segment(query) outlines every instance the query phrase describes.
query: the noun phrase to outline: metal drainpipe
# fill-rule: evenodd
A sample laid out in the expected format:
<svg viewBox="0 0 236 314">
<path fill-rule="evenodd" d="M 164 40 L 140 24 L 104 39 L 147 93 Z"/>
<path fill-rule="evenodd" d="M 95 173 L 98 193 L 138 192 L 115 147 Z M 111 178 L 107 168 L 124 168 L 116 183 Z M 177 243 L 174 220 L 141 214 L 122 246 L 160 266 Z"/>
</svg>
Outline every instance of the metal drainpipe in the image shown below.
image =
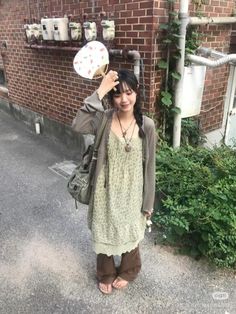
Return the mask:
<svg viewBox="0 0 236 314">
<path fill-rule="evenodd" d="M 200 18 L 196 17 L 190 17 L 189 22 L 190 25 L 199 25 L 216 24 L 227 24 L 236 23 L 236 17 L 204 17 Z"/>
<path fill-rule="evenodd" d="M 31 15 L 30 4 L 30 0 L 28 0 L 27 3 L 28 9 L 28 13 L 29 17 L 28 24 L 32 23 L 31 19 Z"/>
<path fill-rule="evenodd" d="M 217 51 L 216 50 L 205 47 L 202 47 L 202 46 L 198 48 L 196 52 L 200 54 L 205 56 L 206 57 L 211 57 L 219 59 L 219 58 L 227 56 L 227 54 Z"/>
<path fill-rule="evenodd" d="M 135 50 L 130 50 L 126 51 L 121 49 L 109 49 L 109 54 L 112 56 L 128 56 L 133 58 L 134 62 L 134 73 L 139 83 L 140 75 L 140 61 L 141 57 L 139 52 Z"/>
<path fill-rule="evenodd" d="M 186 34 L 186 30 L 189 24 L 190 25 L 213 24 L 227 24 L 236 23 L 236 17 L 214 17 L 204 18 L 192 17 L 188 17 L 188 8 L 189 0 L 180 0 L 180 9 L 179 18 L 181 21 L 180 32 L 179 47 L 181 51 L 181 58 L 177 64 L 177 70 L 181 75 L 181 79 L 177 82 L 175 92 L 175 106 L 181 108 L 181 99 L 183 88 L 183 84 L 184 62 L 185 48 Z M 181 114 L 175 114 L 174 120 L 173 137 L 173 147 L 175 148 L 180 146 L 181 130 Z"/>
<path fill-rule="evenodd" d="M 180 5 L 179 18 L 181 22 L 180 30 L 179 47 L 181 55 L 180 59 L 178 60 L 176 69 L 179 74 L 181 75 L 181 79 L 176 83 L 175 96 L 175 107 L 177 107 L 181 109 L 182 105 L 181 102 L 183 87 L 184 66 L 185 58 L 185 51 L 186 35 L 186 31 L 189 19 L 188 12 L 188 10 L 189 0 L 181 0 Z M 173 147 L 175 148 L 180 146 L 181 130 L 181 114 L 175 114 L 174 118 L 173 137 Z"/>
<path fill-rule="evenodd" d="M 232 62 L 236 62 L 236 54 L 232 54 L 225 56 L 220 58 L 220 59 L 215 61 L 207 59 L 207 58 L 199 56 L 193 55 L 187 55 L 186 58 L 190 61 L 196 64 L 203 65 L 205 65 L 213 68 L 218 67 L 227 63 Z"/>
<path fill-rule="evenodd" d="M 222 65 L 222 61 L 226 62 L 226 57 L 231 57 L 227 59 L 231 59 L 230 64 L 230 71 L 228 81 L 228 85 L 225 97 L 225 102 L 226 110 L 224 110 L 223 120 L 222 123 L 222 127 L 225 131 L 226 133 L 227 114 L 230 106 L 230 102 L 233 98 L 234 100 L 234 95 L 236 84 L 235 62 L 231 62 L 236 60 L 236 54 L 227 55 L 227 54 L 208 48 L 204 47 L 198 47 L 197 52 L 207 57 L 211 57 L 216 58 L 221 60 Z M 207 61 L 207 64 L 209 60 L 204 58 L 200 58 L 202 59 L 194 59 L 194 61 L 198 64 L 202 64 L 202 62 Z M 192 56 L 193 55 L 188 55 L 187 57 L 190 61 Z M 218 61 L 216 64 L 215 62 L 213 67 L 214 67 L 219 65 Z M 212 65 L 206 64 L 210 67 Z M 205 59 L 204 61 L 202 60 Z"/>
</svg>

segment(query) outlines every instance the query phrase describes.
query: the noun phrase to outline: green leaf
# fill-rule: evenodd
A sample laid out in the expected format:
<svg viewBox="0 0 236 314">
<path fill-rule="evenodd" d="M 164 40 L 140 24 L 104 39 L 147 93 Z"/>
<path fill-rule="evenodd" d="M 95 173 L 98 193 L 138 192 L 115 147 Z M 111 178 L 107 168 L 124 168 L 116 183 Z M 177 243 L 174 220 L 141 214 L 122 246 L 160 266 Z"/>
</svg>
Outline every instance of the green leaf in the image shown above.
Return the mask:
<svg viewBox="0 0 236 314">
<path fill-rule="evenodd" d="M 181 53 L 178 51 L 177 50 L 173 56 L 173 58 L 177 59 L 181 58 Z"/>
<path fill-rule="evenodd" d="M 183 227 L 179 226 L 173 226 L 174 231 L 179 235 L 182 236 L 186 231 Z"/>
<path fill-rule="evenodd" d="M 165 39 L 164 41 L 163 39 L 163 43 L 168 44 L 172 43 L 173 42 L 169 39 Z"/>
<path fill-rule="evenodd" d="M 160 60 L 157 64 L 157 66 L 161 69 L 167 69 L 168 65 L 168 63 L 166 61 L 162 60 Z"/>
<path fill-rule="evenodd" d="M 208 242 L 208 233 L 204 232 L 201 234 L 202 239 L 206 242 L 207 240 Z"/>
<path fill-rule="evenodd" d="M 172 72 L 171 75 L 174 79 L 179 80 L 181 79 L 181 75 L 177 72 Z"/>
<path fill-rule="evenodd" d="M 168 23 L 166 24 L 160 24 L 159 27 L 160 30 L 167 30 L 169 28 L 169 24 Z"/>
<path fill-rule="evenodd" d="M 180 26 L 181 25 L 181 21 L 178 19 L 176 19 L 171 23 L 177 26 Z"/>
<path fill-rule="evenodd" d="M 186 47 L 185 52 L 190 54 L 194 54 L 194 50 L 190 48 Z"/>
<path fill-rule="evenodd" d="M 170 11 L 169 14 L 169 15 L 174 16 L 178 16 L 178 13 L 174 11 Z"/>
<path fill-rule="evenodd" d="M 172 98 L 172 94 L 167 91 L 163 91 L 162 90 L 161 95 L 165 98 L 171 99 Z"/>
<path fill-rule="evenodd" d="M 162 97 L 161 100 L 164 105 L 168 107 L 171 105 L 172 105 L 172 100 L 169 98 Z"/>
<path fill-rule="evenodd" d="M 177 38 L 181 38 L 182 36 L 178 34 L 172 34 L 173 37 Z"/>
<path fill-rule="evenodd" d="M 181 109 L 178 107 L 173 107 L 172 109 L 171 107 L 171 112 L 178 114 L 181 114 Z"/>
</svg>

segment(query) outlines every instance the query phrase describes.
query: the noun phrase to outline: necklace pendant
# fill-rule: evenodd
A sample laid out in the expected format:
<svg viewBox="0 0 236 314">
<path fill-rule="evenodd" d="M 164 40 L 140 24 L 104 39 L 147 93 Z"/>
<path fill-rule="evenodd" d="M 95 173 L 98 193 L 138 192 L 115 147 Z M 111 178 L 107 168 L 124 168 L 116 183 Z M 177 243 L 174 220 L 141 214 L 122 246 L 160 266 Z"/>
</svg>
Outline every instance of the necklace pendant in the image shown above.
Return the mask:
<svg viewBox="0 0 236 314">
<path fill-rule="evenodd" d="M 130 152 L 131 150 L 131 146 L 128 144 L 125 145 L 125 150 L 126 152 Z"/>
</svg>

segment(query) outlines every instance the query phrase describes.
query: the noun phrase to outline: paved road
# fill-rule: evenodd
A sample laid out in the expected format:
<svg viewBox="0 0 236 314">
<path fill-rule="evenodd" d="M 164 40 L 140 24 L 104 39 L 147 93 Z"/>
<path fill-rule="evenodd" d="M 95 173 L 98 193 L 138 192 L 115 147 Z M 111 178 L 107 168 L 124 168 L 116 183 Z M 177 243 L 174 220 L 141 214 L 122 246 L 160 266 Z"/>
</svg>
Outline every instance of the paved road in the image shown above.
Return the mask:
<svg viewBox="0 0 236 314">
<path fill-rule="evenodd" d="M 203 261 L 199 262 L 195 261 L 190 258 L 173 254 L 172 249 L 154 245 L 155 232 L 147 235 L 141 246 L 143 268 L 137 280 L 124 291 L 116 291 L 110 296 L 104 296 L 97 289 L 95 274 L 95 254 L 91 251 L 90 235 L 86 225 L 86 207 L 81 207 L 77 212 L 65 188 L 66 180 L 52 171 L 48 168 L 58 162 L 70 159 L 69 151 L 57 143 L 38 135 L 29 132 L 21 122 L 16 121 L 5 113 L 0 111 L 0 169 L 1 173 L 0 196 L 0 314 L 7 314 L 43 314 L 52 313 L 56 314 L 99 313 L 158 313 L 162 314 L 185 313 L 208 313 L 231 314 L 236 313 L 236 281 L 234 272 L 216 270 Z"/>
</svg>

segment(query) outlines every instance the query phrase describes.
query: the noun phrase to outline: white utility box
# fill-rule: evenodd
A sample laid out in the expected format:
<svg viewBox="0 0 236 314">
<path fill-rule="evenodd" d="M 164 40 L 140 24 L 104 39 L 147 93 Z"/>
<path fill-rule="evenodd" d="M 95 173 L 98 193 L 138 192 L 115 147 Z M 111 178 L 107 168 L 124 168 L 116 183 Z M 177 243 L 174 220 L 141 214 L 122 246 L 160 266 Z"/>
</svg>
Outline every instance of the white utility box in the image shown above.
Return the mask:
<svg viewBox="0 0 236 314">
<path fill-rule="evenodd" d="M 42 18 L 41 20 L 42 30 L 43 40 L 54 40 L 54 39 L 53 30 L 54 32 L 53 23 L 53 18 Z"/>
<path fill-rule="evenodd" d="M 97 36 L 97 30 L 96 23 L 94 22 L 90 22 L 88 21 L 83 23 L 83 26 L 85 30 L 85 37 L 87 41 L 92 41 L 96 40 Z"/>
<path fill-rule="evenodd" d="M 204 89 L 206 70 L 206 66 L 196 65 L 191 65 L 193 66 L 186 67 L 184 68 L 183 87 L 181 99 L 180 98 L 181 104 L 181 118 L 185 118 L 193 116 L 198 115 L 200 114 L 202 99 Z"/>
<path fill-rule="evenodd" d="M 82 36 L 82 27 L 80 23 L 72 22 L 69 23 L 70 35 L 72 40 L 81 40 Z"/>
<path fill-rule="evenodd" d="M 101 21 L 101 25 L 103 28 L 103 39 L 109 41 L 114 39 L 115 37 L 115 24 L 113 20 L 103 20 Z"/>
<path fill-rule="evenodd" d="M 29 42 L 30 41 L 34 39 L 38 39 L 36 40 L 42 39 L 42 28 L 41 24 L 28 24 L 24 25 L 24 27 L 26 32 L 26 36 Z"/>
<path fill-rule="evenodd" d="M 69 36 L 69 21 L 67 17 L 62 17 L 64 18 L 54 18 L 53 21 L 53 28 L 54 40 L 59 41 L 67 41 L 70 39 Z"/>
</svg>

